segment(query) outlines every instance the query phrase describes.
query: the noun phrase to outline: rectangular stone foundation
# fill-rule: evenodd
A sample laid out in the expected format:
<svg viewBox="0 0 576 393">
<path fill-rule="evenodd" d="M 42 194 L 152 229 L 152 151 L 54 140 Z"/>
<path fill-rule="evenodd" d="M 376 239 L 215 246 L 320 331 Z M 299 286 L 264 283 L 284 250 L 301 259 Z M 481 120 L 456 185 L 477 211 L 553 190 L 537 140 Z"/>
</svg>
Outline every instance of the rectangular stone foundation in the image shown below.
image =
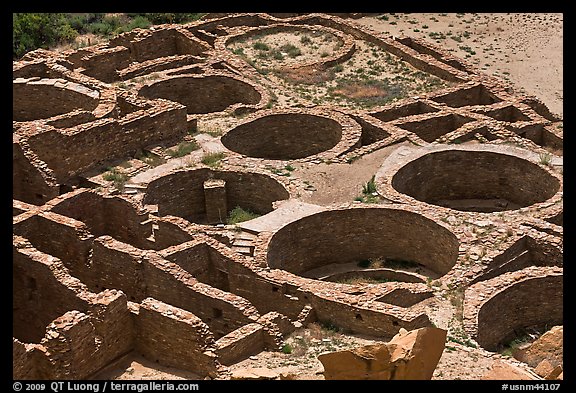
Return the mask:
<svg viewBox="0 0 576 393">
<path fill-rule="evenodd" d="M 210 179 L 205 181 L 203 185 L 205 197 L 205 205 L 207 222 L 211 224 L 223 223 L 226 219 L 227 213 L 227 206 L 226 183 L 224 180 L 218 179 Z"/>
</svg>

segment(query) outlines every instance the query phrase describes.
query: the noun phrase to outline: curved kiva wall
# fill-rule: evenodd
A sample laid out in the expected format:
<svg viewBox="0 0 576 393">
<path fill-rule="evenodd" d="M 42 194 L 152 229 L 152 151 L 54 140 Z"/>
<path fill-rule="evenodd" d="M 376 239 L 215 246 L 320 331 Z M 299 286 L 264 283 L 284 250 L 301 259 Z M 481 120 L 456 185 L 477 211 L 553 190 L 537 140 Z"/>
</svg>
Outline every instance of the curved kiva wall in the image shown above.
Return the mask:
<svg viewBox="0 0 576 393">
<path fill-rule="evenodd" d="M 506 343 L 513 339 L 526 328 L 559 325 L 563 324 L 563 275 L 531 278 L 516 283 L 498 293 L 483 304 L 478 313 L 477 342 L 486 349 L 492 351 L 498 350 L 499 345 Z"/>
<path fill-rule="evenodd" d="M 274 234 L 269 242 L 267 259 L 269 267 L 284 270 L 301 275 L 312 269 L 335 263 L 347 263 L 376 258 L 384 258 L 416 262 L 441 275 L 446 274 L 455 264 L 458 257 L 459 242 L 453 233 L 433 221 L 419 214 L 404 210 L 383 208 L 352 208 L 354 209 L 325 211 L 302 218 L 287 225 Z"/>
<path fill-rule="evenodd" d="M 271 159 L 299 159 L 320 153 L 335 147 L 341 140 L 343 133 L 343 128 L 340 123 L 332 119 L 318 115 L 303 113 L 278 113 L 263 116 L 235 127 L 223 136 L 221 140 L 225 147 L 236 152 L 250 157 Z"/>
<path fill-rule="evenodd" d="M 403 166 L 394 175 L 391 183 L 393 188 L 420 201 L 464 211 L 490 212 L 517 209 L 545 201 L 555 195 L 561 186 L 559 180 L 538 165 L 527 160 L 511 155 L 487 151 L 451 150 L 445 150 L 426 154 Z"/>
<path fill-rule="evenodd" d="M 139 95 L 151 99 L 162 98 L 180 103 L 186 106 L 188 114 L 203 114 L 222 111 L 235 104 L 258 104 L 262 98 L 260 93 L 251 85 L 243 81 L 230 77 L 217 75 L 205 76 L 196 76 L 188 75 L 168 78 L 145 86 L 140 89 Z"/>
<path fill-rule="evenodd" d="M 13 121 L 27 121 L 44 119 L 64 114 L 79 109 L 88 111 L 92 111 L 99 105 L 99 92 L 82 85 L 69 81 L 64 81 L 60 79 L 46 79 L 33 80 L 21 79 L 16 79 L 13 83 Z"/>
<path fill-rule="evenodd" d="M 228 171 L 217 171 L 204 168 L 195 170 L 181 171 L 158 178 L 149 184 L 143 201 L 144 204 L 158 205 L 158 212 L 159 216 L 172 215 L 181 217 L 193 222 L 206 223 L 211 206 L 217 204 L 219 199 L 226 212 L 220 212 L 221 218 L 225 219 L 228 212 L 238 206 L 258 214 L 265 214 L 273 210 L 273 201 L 288 199 L 289 194 L 282 184 L 267 175 L 256 173 Z M 225 183 L 221 186 L 212 187 L 208 185 L 205 189 L 205 182 L 211 179 L 221 180 Z"/>
</svg>

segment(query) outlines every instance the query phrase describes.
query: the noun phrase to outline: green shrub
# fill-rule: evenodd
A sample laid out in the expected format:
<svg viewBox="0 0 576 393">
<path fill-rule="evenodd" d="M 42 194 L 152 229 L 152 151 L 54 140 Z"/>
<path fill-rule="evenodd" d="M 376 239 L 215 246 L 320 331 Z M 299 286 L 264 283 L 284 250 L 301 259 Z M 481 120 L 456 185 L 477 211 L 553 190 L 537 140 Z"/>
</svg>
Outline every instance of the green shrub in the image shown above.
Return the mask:
<svg viewBox="0 0 576 393">
<path fill-rule="evenodd" d="M 280 47 L 280 50 L 287 53 L 289 55 L 288 56 L 293 58 L 298 56 L 301 55 L 301 50 L 297 47 L 292 44 L 285 44 Z"/>
<path fill-rule="evenodd" d="M 221 153 L 209 153 L 204 155 L 201 161 L 204 164 L 211 167 L 215 167 L 219 166 L 220 162 L 221 159 L 225 157 L 225 153 L 219 152 Z"/>
<path fill-rule="evenodd" d="M 240 206 L 236 206 L 229 214 L 227 220 L 227 225 L 233 225 L 237 224 L 241 222 L 248 221 L 260 217 L 260 215 L 249 210 L 241 208 Z"/>
<path fill-rule="evenodd" d="M 378 191 L 376 189 L 375 179 L 375 175 L 373 175 L 369 181 L 365 184 L 363 186 L 362 193 L 365 195 L 370 195 Z"/>
<path fill-rule="evenodd" d="M 291 354 L 293 350 L 292 346 L 289 344 L 284 344 L 282 348 L 282 352 L 285 354 Z"/>
<path fill-rule="evenodd" d="M 261 42 L 257 42 L 253 44 L 253 48 L 257 50 L 267 51 L 271 49 L 270 48 L 267 44 Z"/>
<path fill-rule="evenodd" d="M 172 157 L 177 158 L 182 157 L 199 148 L 199 147 L 195 140 L 193 140 L 189 142 L 182 142 L 178 144 L 175 150 L 168 150 L 166 153 Z"/>
<path fill-rule="evenodd" d="M 104 180 L 108 181 L 112 181 L 114 185 L 114 187 L 121 191 L 124 189 L 125 184 L 128 179 L 127 175 L 120 172 L 119 172 L 117 168 L 108 168 L 108 172 L 104 173 L 102 176 Z"/>
</svg>

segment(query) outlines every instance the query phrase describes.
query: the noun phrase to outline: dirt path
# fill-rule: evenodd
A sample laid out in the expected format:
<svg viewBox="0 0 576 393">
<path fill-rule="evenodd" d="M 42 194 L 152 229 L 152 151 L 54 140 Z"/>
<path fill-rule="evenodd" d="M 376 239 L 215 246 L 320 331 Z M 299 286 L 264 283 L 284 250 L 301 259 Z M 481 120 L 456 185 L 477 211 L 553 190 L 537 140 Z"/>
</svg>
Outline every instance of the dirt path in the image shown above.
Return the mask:
<svg viewBox="0 0 576 393">
<path fill-rule="evenodd" d="M 361 195 L 363 186 L 374 175 L 385 159 L 395 150 L 407 144 L 410 145 L 408 141 L 383 148 L 362 157 L 350 164 L 328 164 L 324 163 L 311 165 L 306 167 L 296 165 L 296 169 L 293 174 L 313 186 L 315 190 L 308 194 L 302 195 L 300 199 L 304 202 L 325 206 L 333 204 L 339 204 L 352 202 L 354 198 Z"/>
</svg>

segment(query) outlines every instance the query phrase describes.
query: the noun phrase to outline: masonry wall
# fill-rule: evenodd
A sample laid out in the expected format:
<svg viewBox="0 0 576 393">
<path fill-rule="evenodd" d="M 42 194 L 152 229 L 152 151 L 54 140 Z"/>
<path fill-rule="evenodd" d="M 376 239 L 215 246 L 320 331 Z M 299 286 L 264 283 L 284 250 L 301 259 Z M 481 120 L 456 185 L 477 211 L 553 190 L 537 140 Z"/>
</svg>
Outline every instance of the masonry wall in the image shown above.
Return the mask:
<svg viewBox="0 0 576 393">
<path fill-rule="evenodd" d="M 229 291 L 228 276 L 228 266 L 223 256 L 213 250 L 204 243 L 197 243 L 195 244 L 185 244 L 168 249 L 163 251 L 162 254 L 166 259 L 177 264 L 201 282 L 224 291 Z"/>
<path fill-rule="evenodd" d="M 392 186 L 398 191 L 409 195 L 421 201 L 435 203 L 440 200 L 467 199 L 505 199 L 521 206 L 528 206 L 538 202 L 542 202 L 553 196 L 559 190 L 560 182 L 545 170 L 531 162 L 514 156 L 485 151 L 468 151 L 450 150 L 427 154 L 407 164 L 398 171 L 392 179 Z"/>
<path fill-rule="evenodd" d="M 45 175 L 42 174 L 38 168 L 31 164 L 30 160 L 26 157 L 19 143 L 13 143 L 12 148 L 13 155 L 12 160 L 12 172 L 13 176 L 12 189 L 12 194 L 13 198 L 29 203 L 37 205 L 43 204 L 47 201 L 57 196 L 59 190 L 57 186 L 49 183 Z"/>
<path fill-rule="evenodd" d="M 275 114 L 262 117 L 240 125 L 226 133 L 221 139 L 222 143 L 230 150 L 252 157 L 274 159 L 296 159 L 310 156 L 330 149 L 337 145 L 342 137 L 342 126 L 334 120 L 327 118 L 313 115 L 292 113 L 290 114 Z"/>
<path fill-rule="evenodd" d="M 88 269 L 88 257 L 92 244 L 93 236 L 87 232 L 84 224 L 73 219 L 49 212 L 41 212 L 43 213 L 32 215 L 13 224 L 13 233 L 27 239 L 39 250 L 45 253 L 59 258 L 70 271 L 71 276 L 82 277 L 86 276 Z"/>
<path fill-rule="evenodd" d="M 55 258 L 31 247 L 19 248 L 14 247 L 12 261 L 13 309 L 13 336 L 23 342 L 39 343 L 45 333 L 46 326 L 56 318 L 70 310 L 87 311 L 88 303 L 77 296 L 76 292 L 67 286 L 75 283 L 62 264 Z"/>
<path fill-rule="evenodd" d="M 483 305 L 478 312 L 478 327 L 477 342 L 487 350 L 496 351 L 499 344 L 512 340 L 523 328 L 546 325 L 550 326 L 563 324 L 563 276 L 552 276 L 547 277 L 532 278 L 521 281 L 499 292 Z"/>
<path fill-rule="evenodd" d="M 151 298 L 146 298 L 141 305 L 136 320 L 138 338 L 136 346 L 136 350 L 152 361 L 156 361 L 164 365 L 176 367 L 193 371 L 203 376 L 215 374 L 218 365 L 214 351 L 214 340 L 207 325 L 192 313 L 166 304 Z"/>
<path fill-rule="evenodd" d="M 187 131 L 186 113 L 183 107 L 166 107 L 164 111 L 153 113 L 141 113 L 120 121 L 112 119 L 105 119 L 94 122 L 85 127 L 75 129 L 72 133 L 65 134 L 55 129 L 31 136 L 28 141 L 31 147 L 41 159 L 45 161 L 59 179 L 67 179 L 71 177 L 96 166 L 100 162 L 126 156 L 132 152 L 157 142 L 184 136 Z"/>
<path fill-rule="evenodd" d="M 93 245 L 90 274 L 90 277 L 83 280 L 89 287 L 95 291 L 99 291 L 103 289 L 121 289 L 126 295 L 129 300 L 139 302 L 146 298 L 146 287 L 144 275 L 144 268 L 142 263 L 143 253 L 142 251 L 127 244 L 118 241 L 108 236 L 103 236 L 95 239 Z"/>
<path fill-rule="evenodd" d="M 184 270 L 175 264 L 149 254 L 145 260 L 144 271 L 148 296 L 153 297 L 167 303 L 192 312 L 209 325 L 216 339 L 245 324 L 251 322 L 250 314 L 257 316 L 257 311 L 245 300 L 233 294 L 219 290 L 197 281 Z"/>
<path fill-rule="evenodd" d="M 283 227 L 271 238 L 268 248 L 268 265 L 272 268 L 283 269 L 296 274 L 301 274 L 314 268 L 333 263 L 347 263 L 380 257 L 412 261 L 423 265 L 439 274 L 446 274 L 455 263 L 458 255 L 458 240 L 451 232 L 431 220 L 412 212 L 393 209 L 368 208 L 321 212 L 298 220 Z"/>
<path fill-rule="evenodd" d="M 118 75 L 117 71 L 127 67 L 132 61 L 132 56 L 129 49 L 118 45 L 117 47 L 109 48 L 102 50 L 97 53 L 86 56 L 87 58 L 75 63 L 86 70 L 81 73 L 100 80 L 107 83 L 110 83 L 118 80 Z"/>
<path fill-rule="evenodd" d="M 290 195 L 281 184 L 271 177 L 256 173 L 244 173 L 229 171 L 215 171 L 208 169 L 195 170 L 178 172 L 165 176 L 151 182 L 148 186 L 144 200 L 144 204 L 158 204 L 158 214 L 179 216 L 190 220 L 202 222 L 205 218 L 206 211 L 205 204 L 205 196 L 203 185 L 206 180 L 212 178 L 225 180 L 227 203 L 229 211 L 238 206 L 259 214 L 264 214 L 270 212 L 274 201 L 287 199 Z"/>
<path fill-rule="evenodd" d="M 183 76 L 166 79 L 143 87 L 139 93 L 142 96 L 153 99 L 158 98 L 162 98 L 178 102 L 186 106 L 188 114 L 203 114 L 222 111 L 231 105 L 239 103 L 250 104 L 256 104 L 260 101 L 261 96 L 255 88 L 247 83 L 230 77 L 229 76 Z"/>
<path fill-rule="evenodd" d="M 263 325 L 256 323 L 252 323 L 243 326 L 237 329 L 216 341 L 216 352 L 219 362 L 225 365 L 231 365 L 249 357 L 262 351 L 265 347 Z"/>
<path fill-rule="evenodd" d="M 459 128 L 468 122 L 472 120 L 463 116 L 452 114 L 444 115 L 430 117 L 429 119 L 399 123 L 396 125 L 399 127 L 414 133 L 423 140 L 430 143 L 434 141 L 441 136 L 446 134 Z"/>
<path fill-rule="evenodd" d="M 400 106 L 396 106 L 388 109 L 372 113 L 370 114 L 374 117 L 382 121 L 392 121 L 403 117 L 422 114 L 427 113 L 436 112 L 439 110 L 432 107 L 420 101 L 415 102 L 411 103 Z"/>
<path fill-rule="evenodd" d="M 434 97 L 432 100 L 440 103 L 444 103 L 449 106 L 458 108 L 458 107 L 478 105 L 490 105 L 502 101 L 501 99 L 496 96 L 483 85 L 477 85 L 466 89 L 461 89 Z"/>
<path fill-rule="evenodd" d="M 234 263 L 229 265 L 229 279 L 230 291 L 249 300 L 258 310 L 262 314 L 270 311 L 281 310 L 283 314 L 294 320 L 296 320 L 301 311 L 308 302 L 307 296 L 297 291 L 295 287 L 287 284 L 273 282 L 256 275 L 252 271 L 238 263 Z"/>
<path fill-rule="evenodd" d="M 313 294 L 310 298 L 310 303 L 316 314 L 318 321 L 331 324 L 349 332 L 381 337 L 385 339 L 391 339 L 402 328 L 409 331 L 415 329 L 424 327 L 433 326 L 426 314 L 421 314 L 410 320 L 401 319 L 390 314 L 353 306 L 317 296 Z"/>
<path fill-rule="evenodd" d="M 141 224 L 149 218 L 147 213 L 139 212 L 134 204 L 120 197 L 105 197 L 93 192 L 86 190 L 63 200 L 57 203 L 50 211 L 73 218 L 86 224 L 90 232 L 96 236 L 108 235 L 118 240 L 135 246 L 144 249 L 150 248 L 150 243 L 145 239 L 151 235 L 151 223 L 147 225 Z"/>
<path fill-rule="evenodd" d="M 40 345 L 29 344 L 25 344 L 13 337 L 13 352 L 12 356 L 13 364 L 12 378 L 15 380 L 30 380 L 49 379 L 51 375 L 51 366 L 48 359 L 43 352 L 39 349 Z"/>
<path fill-rule="evenodd" d="M 84 109 L 90 111 L 96 108 L 98 104 L 98 99 L 66 86 L 69 85 L 83 87 L 74 83 L 63 84 L 60 80 L 54 79 L 42 79 L 37 81 L 13 83 L 13 121 L 25 121 L 43 119 L 69 112 L 78 109 Z"/>
<path fill-rule="evenodd" d="M 48 329 L 46 338 L 42 343 L 45 347 L 53 367 L 53 376 L 49 379 L 85 379 L 107 365 L 112 361 L 131 351 L 134 345 L 134 330 L 132 317 L 127 307 L 126 299 L 124 293 L 113 291 L 100 293 L 86 314 L 78 311 L 70 311 L 56 320 L 52 326 Z"/>
<path fill-rule="evenodd" d="M 155 237 L 155 242 L 149 247 L 155 250 L 160 250 L 179 244 L 189 241 L 193 239 L 192 235 L 183 230 L 176 224 L 166 220 L 162 219 L 158 219 L 156 222 L 159 228 L 154 231 Z"/>
</svg>

